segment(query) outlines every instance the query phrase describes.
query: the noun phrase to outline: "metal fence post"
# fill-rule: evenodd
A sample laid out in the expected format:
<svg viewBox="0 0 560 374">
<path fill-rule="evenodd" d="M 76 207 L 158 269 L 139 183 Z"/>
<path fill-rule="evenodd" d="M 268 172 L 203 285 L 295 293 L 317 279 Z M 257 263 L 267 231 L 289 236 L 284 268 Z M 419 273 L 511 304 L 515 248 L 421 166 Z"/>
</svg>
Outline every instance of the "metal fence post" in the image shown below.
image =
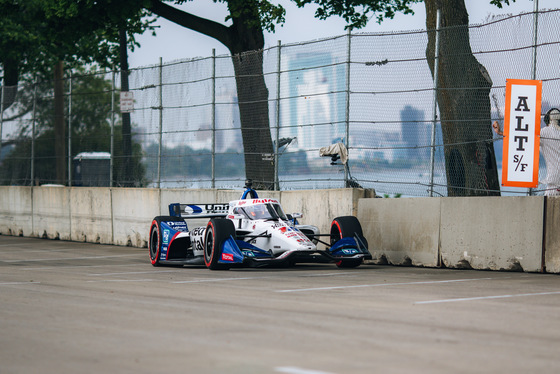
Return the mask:
<svg viewBox="0 0 560 374">
<path fill-rule="evenodd" d="M 215 170 L 216 144 L 216 60 L 215 49 L 212 49 L 212 111 L 211 115 L 212 131 L 212 146 L 211 165 L 211 172 L 212 176 L 211 187 L 213 190 L 215 187 L 215 177 L 216 179 Z"/>
<path fill-rule="evenodd" d="M 0 153 L 1 155 L 2 146 L 2 142 L 3 118 L 4 107 L 5 93 L 5 85 L 3 80 L 3 82 L 0 91 Z"/>
<path fill-rule="evenodd" d="M 115 114 L 115 89 L 116 91 L 115 82 L 115 67 L 113 66 L 112 70 L 112 74 L 111 103 L 111 120 L 110 143 L 110 181 L 109 186 L 113 188 L 114 172 L 114 136 Z"/>
<path fill-rule="evenodd" d="M 162 131 L 163 111 L 162 92 L 163 88 L 162 83 L 162 57 L 160 57 L 159 70 L 159 137 L 158 152 L 157 183 L 157 189 L 161 188 L 161 168 L 162 146 Z"/>
<path fill-rule="evenodd" d="M 281 84 L 280 80 L 281 76 L 281 42 L 282 41 L 278 40 L 278 48 L 277 55 L 278 53 L 277 62 L 277 86 L 276 109 L 276 135 L 275 150 L 274 171 L 275 189 L 276 191 L 280 190 L 279 183 L 278 169 L 279 157 L 279 141 L 280 119 L 280 94 Z"/>
<path fill-rule="evenodd" d="M 72 70 L 69 74 L 68 109 L 68 186 L 72 186 L 72 156 L 71 158 L 72 152 L 72 129 L 71 125 L 72 103 Z"/>
<path fill-rule="evenodd" d="M 532 75 L 532 79 L 535 80 L 536 78 L 536 74 L 537 66 L 536 68 L 537 60 L 537 53 L 538 31 L 538 24 L 539 8 L 539 4 L 538 0 L 534 0 L 534 10 L 533 8 L 534 13 L 533 18 L 534 22 L 533 27 L 533 52 Z"/>
<path fill-rule="evenodd" d="M 436 25 L 435 52 L 434 55 L 434 86 L 433 107 L 433 111 L 432 115 L 433 119 L 432 126 L 431 142 L 430 169 L 430 192 L 429 196 L 433 198 L 434 188 L 434 178 L 435 158 L 436 144 L 435 146 L 436 138 L 437 110 L 438 106 L 437 100 L 438 82 L 438 68 L 440 27 L 441 11 L 440 9 L 437 10 Z"/>
<path fill-rule="evenodd" d="M 538 23 L 539 7 L 538 0 L 534 0 L 533 17 L 533 57 L 532 66 L 531 79 L 536 81 L 537 61 L 537 54 L 538 32 Z M 529 196 L 533 195 L 533 189 L 528 187 L 527 194 Z"/>
<path fill-rule="evenodd" d="M 35 145 L 36 111 L 37 92 L 37 88 L 38 82 L 37 77 L 35 77 L 34 82 L 33 98 L 32 115 L 32 123 L 31 146 L 31 170 L 30 174 L 31 186 L 35 185 L 34 184 L 35 176 Z"/>
<path fill-rule="evenodd" d="M 351 55 L 351 29 L 349 27 L 347 35 L 348 39 L 347 46 L 347 54 L 346 85 L 346 105 L 345 120 L 346 124 L 345 137 L 345 145 L 348 151 L 350 145 L 349 141 L 350 119 L 350 77 Z M 344 188 L 348 185 L 349 176 L 348 172 L 349 168 L 347 163 L 344 169 Z"/>
</svg>

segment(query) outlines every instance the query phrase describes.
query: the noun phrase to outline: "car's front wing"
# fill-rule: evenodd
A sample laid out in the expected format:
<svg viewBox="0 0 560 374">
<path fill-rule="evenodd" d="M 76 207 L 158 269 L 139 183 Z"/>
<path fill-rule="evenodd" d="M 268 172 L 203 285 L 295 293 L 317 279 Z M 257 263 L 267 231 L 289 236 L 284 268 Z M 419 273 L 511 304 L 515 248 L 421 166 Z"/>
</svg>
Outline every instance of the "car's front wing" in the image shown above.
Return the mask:
<svg viewBox="0 0 560 374">
<path fill-rule="evenodd" d="M 372 257 L 362 239 L 358 237 L 350 237 L 344 238 L 335 243 L 331 247 L 324 250 L 304 251 L 300 250 L 288 250 L 278 254 L 258 248 L 242 240 L 237 240 L 231 237 L 222 244 L 222 251 L 219 263 L 235 266 L 240 266 L 259 267 L 274 264 L 302 262 L 336 262 L 349 259 L 371 259 Z"/>
</svg>

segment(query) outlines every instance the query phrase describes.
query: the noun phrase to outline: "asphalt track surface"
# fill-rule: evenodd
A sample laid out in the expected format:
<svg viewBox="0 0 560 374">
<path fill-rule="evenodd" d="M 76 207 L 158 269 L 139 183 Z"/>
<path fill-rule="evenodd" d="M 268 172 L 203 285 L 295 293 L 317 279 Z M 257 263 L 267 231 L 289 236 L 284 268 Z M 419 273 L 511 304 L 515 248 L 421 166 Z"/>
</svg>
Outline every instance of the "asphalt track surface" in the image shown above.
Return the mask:
<svg viewBox="0 0 560 374">
<path fill-rule="evenodd" d="M 0 236 L 0 373 L 244 373 L 334 374 L 359 373 L 553 373 L 560 367 L 560 275 L 432 269 L 368 265 L 352 270 L 337 269 L 334 265 L 301 265 L 287 269 L 238 269 L 227 271 L 212 271 L 199 267 L 182 268 L 152 267 L 145 249 L 5 236 Z"/>
</svg>

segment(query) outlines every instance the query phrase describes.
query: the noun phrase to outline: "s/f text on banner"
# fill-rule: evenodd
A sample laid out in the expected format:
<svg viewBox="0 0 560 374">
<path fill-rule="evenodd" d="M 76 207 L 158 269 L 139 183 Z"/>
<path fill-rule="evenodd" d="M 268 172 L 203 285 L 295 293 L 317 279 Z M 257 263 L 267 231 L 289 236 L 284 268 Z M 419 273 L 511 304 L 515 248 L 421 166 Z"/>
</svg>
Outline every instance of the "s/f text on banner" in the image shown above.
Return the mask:
<svg viewBox="0 0 560 374">
<path fill-rule="evenodd" d="M 508 79 L 506 85 L 506 94 L 504 128 L 504 140 L 502 174 L 502 185 L 505 186 L 534 188 L 538 186 L 539 152 L 539 142 L 542 88 L 542 82 L 535 80 L 520 80 Z"/>
</svg>

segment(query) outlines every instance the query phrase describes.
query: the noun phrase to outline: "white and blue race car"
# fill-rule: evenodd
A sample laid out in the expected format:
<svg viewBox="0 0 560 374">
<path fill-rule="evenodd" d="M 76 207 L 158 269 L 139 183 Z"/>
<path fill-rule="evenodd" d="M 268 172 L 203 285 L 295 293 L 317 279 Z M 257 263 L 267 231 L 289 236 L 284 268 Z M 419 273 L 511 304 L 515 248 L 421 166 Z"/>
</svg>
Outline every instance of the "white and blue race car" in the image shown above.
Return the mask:
<svg viewBox="0 0 560 374">
<path fill-rule="evenodd" d="M 235 267 L 257 267 L 278 264 L 292 265 L 304 262 L 335 262 L 338 267 L 349 268 L 357 267 L 366 259 L 371 259 L 361 226 L 357 218 L 353 216 L 336 217 L 332 222 L 329 234 L 320 234 L 317 227 L 309 225 L 301 225 L 296 221 L 302 214 L 286 215 L 277 199 L 259 198 L 255 190 L 248 184 L 240 200 L 232 201 L 226 204 L 169 204 L 170 216 L 156 216 L 152 221 L 149 237 L 149 252 L 152 265 L 204 265 L 211 270 L 228 269 Z M 210 218 L 207 225 L 189 230 L 185 218 Z M 319 242 L 325 245 L 325 249 L 319 250 L 317 246 Z M 328 243 L 319 239 L 323 236 L 328 237 Z"/>
</svg>

